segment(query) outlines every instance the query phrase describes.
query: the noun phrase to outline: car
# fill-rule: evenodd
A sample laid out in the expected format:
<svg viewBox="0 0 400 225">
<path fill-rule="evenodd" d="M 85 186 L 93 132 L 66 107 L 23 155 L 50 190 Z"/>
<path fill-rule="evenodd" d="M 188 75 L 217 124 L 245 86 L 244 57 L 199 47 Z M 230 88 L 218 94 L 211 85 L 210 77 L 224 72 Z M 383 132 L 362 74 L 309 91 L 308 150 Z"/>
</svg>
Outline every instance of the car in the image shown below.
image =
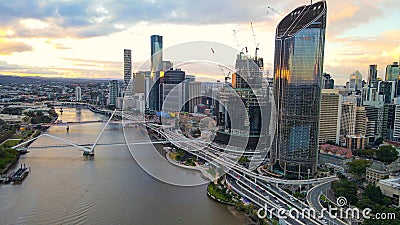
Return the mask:
<svg viewBox="0 0 400 225">
<path fill-rule="evenodd" d="M 291 197 L 290 198 L 291 201 L 295 201 L 295 199 Z"/>
<path fill-rule="evenodd" d="M 270 184 L 265 184 L 269 187 L 270 187 Z"/>
</svg>

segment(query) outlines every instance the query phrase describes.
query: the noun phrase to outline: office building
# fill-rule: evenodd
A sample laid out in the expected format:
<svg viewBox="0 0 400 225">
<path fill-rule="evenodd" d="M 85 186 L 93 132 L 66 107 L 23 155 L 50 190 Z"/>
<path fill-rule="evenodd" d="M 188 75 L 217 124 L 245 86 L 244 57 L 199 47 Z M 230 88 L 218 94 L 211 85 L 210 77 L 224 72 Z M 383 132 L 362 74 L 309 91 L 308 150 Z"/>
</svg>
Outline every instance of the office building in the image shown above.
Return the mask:
<svg viewBox="0 0 400 225">
<path fill-rule="evenodd" d="M 393 62 L 393 64 L 389 65 L 388 64 L 386 68 L 385 81 L 398 81 L 399 75 L 399 63 L 397 62 Z"/>
<path fill-rule="evenodd" d="M 274 79 L 274 91 L 277 113 L 279 116 L 277 120 L 277 127 L 275 135 L 275 150 L 271 152 L 271 156 L 272 160 L 278 161 L 285 174 L 287 173 L 298 174 L 298 176 L 305 176 L 310 173 L 311 175 L 315 174 L 317 165 L 319 120 L 322 83 L 322 75 L 325 41 L 325 34 L 327 10 L 327 6 L 325 0 L 311 5 L 303 6 L 299 7 L 286 16 L 279 24 L 276 31 L 275 46 Z"/>
<path fill-rule="evenodd" d="M 395 121 L 396 113 L 396 105 L 394 104 L 386 104 L 385 103 L 383 112 L 382 129 L 382 138 L 385 140 L 393 140 L 394 136 Z"/>
<path fill-rule="evenodd" d="M 393 129 L 393 140 L 396 141 L 400 141 L 400 105 L 395 105 L 395 113 Z"/>
<path fill-rule="evenodd" d="M 348 89 L 352 91 L 359 91 L 361 90 L 363 86 L 362 85 L 362 76 L 360 72 L 358 71 L 356 71 L 350 75 L 349 85 Z"/>
<path fill-rule="evenodd" d="M 334 89 L 334 81 L 331 76 L 332 75 L 328 74 L 324 73 L 323 76 L 323 82 L 322 80 L 323 85 L 323 89 Z"/>
<path fill-rule="evenodd" d="M 396 93 L 396 81 L 379 81 L 378 84 L 378 94 L 383 97 L 383 101 L 385 104 L 392 103 Z"/>
<path fill-rule="evenodd" d="M 165 71 L 169 71 L 167 70 L 173 69 L 173 63 L 170 61 L 163 61 L 162 66 L 162 70 Z"/>
<path fill-rule="evenodd" d="M 146 77 L 150 77 L 150 71 L 139 71 L 133 74 L 133 93 L 145 93 L 145 85 Z"/>
<path fill-rule="evenodd" d="M 152 73 L 163 70 L 163 37 L 158 35 L 152 35 L 151 38 L 151 71 Z"/>
<path fill-rule="evenodd" d="M 183 82 L 185 81 L 186 72 L 179 69 L 174 70 L 169 70 L 165 72 L 163 76 L 158 80 L 160 81 L 159 88 L 160 92 L 159 97 L 159 103 L 160 111 L 167 112 L 172 112 L 181 111 L 184 104 L 184 86 Z"/>
<path fill-rule="evenodd" d="M 324 144 L 330 141 L 339 144 L 340 132 L 341 121 L 342 109 L 342 104 L 343 98 L 341 94 L 340 95 L 338 90 L 324 89 L 322 90 L 321 103 L 320 117 L 319 134 L 319 143 Z"/>
<path fill-rule="evenodd" d="M 149 78 L 145 80 L 146 84 L 146 94 L 146 107 L 151 111 L 161 111 L 160 100 L 160 77 L 164 76 L 163 67 L 163 37 L 158 35 L 151 35 L 151 73 Z"/>
<path fill-rule="evenodd" d="M 201 97 L 199 96 L 202 96 L 201 86 L 201 82 L 191 81 L 187 79 L 186 79 L 184 85 L 185 83 L 185 107 L 184 111 L 188 112 L 193 113 L 194 111 L 195 106 L 201 104 Z"/>
<path fill-rule="evenodd" d="M 368 83 L 369 87 L 375 87 L 376 89 L 378 80 L 377 73 L 378 75 L 377 66 L 375 63 L 374 65 L 370 65 L 369 68 L 368 79 Z"/>
</svg>

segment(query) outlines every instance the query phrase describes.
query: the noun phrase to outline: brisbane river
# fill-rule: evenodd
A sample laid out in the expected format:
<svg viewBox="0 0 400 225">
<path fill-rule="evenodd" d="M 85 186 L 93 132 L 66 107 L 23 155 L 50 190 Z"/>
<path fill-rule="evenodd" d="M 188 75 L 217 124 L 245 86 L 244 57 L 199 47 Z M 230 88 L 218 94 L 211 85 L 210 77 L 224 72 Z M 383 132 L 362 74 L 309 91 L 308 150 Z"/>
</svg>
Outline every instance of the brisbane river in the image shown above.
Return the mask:
<svg viewBox="0 0 400 225">
<path fill-rule="evenodd" d="M 86 160 L 79 149 L 74 147 L 54 147 L 63 144 L 47 137 L 41 137 L 31 145 L 30 153 L 21 157 L 19 161 L 32 168 L 31 172 L 21 184 L 17 185 L 9 184 L 0 186 L 0 224 L 136 224 L 140 225 L 153 224 L 190 224 L 194 225 L 245 224 L 246 219 L 239 213 L 227 206 L 215 202 L 206 195 L 206 185 L 187 187 L 176 186 L 159 181 L 146 173 L 133 158 L 126 145 L 104 145 L 114 143 L 119 144 L 125 142 L 122 128 L 120 124 L 110 124 L 105 131 L 98 145 L 95 149 L 95 158 L 91 160 Z M 80 144 L 93 144 L 105 123 L 72 124 L 68 133 L 65 126 L 52 126 L 45 132 Z M 64 108 L 64 113 L 58 117 L 65 122 L 76 121 L 90 121 L 102 119 L 108 119 L 86 109 Z M 158 169 L 164 173 L 169 173 L 173 176 L 195 182 L 199 182 L 203 179 L 200 173 L 196 171 L 183 169 L 167 163 L 161 163 Z M 132 148 L 139 148 L 142 152 L 141 157 L 146 157 L 146 145 L 137 145 Z M 149 150 L 148 160 L 151 161 L 153 152 Z M 49 146 L 45 148 L 37 147 Z"/>
</svg>

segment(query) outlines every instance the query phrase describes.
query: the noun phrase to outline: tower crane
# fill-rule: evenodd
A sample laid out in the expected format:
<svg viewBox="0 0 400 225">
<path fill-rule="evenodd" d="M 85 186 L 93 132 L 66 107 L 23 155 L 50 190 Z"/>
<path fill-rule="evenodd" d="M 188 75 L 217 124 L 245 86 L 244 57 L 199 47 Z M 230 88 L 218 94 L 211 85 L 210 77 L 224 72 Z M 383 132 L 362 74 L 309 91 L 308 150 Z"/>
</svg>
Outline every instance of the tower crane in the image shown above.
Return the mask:
<svg viewBox="0 0 400 225">
<path fill-rule="evenodd" d="M 254 43 L 255 47 L 255 60 L 257 60 L 257 53 L 259 49 L 259 47 L 258 49 L 259 43 L 256 42 L 256 37 L 253 26 L 253 24 L 251 21 L 251 26 L 253 38 Z"/>
<path fill-rule="evenodd" d="M 272 13 L 275 13 L 279 15 L 283 15 L 283 13 L 269 6 L 267 8 L 267 13 L 268 15 L 270 10 Z"/>
<path fill-rule="evenodd" d="M 227 75 L 225 77 L 225 83 L 228 83 L 228 80 L 231 80 L 231 76 L 230 78 L 231 72 L 229 71 Z M 222 66 L 220 65 L 218 65 L 223 75 L 224 73 L 225 75 L 225 72 Z M 211 48 L 211 51 L 214 56 L 215 52 L 214 48 Z"/>
<path fill-rule="evenodd" d="M 237 31 L 235 30 L 233 30 L 233 35 L 235 39 L 235 41 L 237 45 L 238 49 L 242 49 L 240 50 L 240 54 L 244 54 L 243 50 L 244 51 L 245 50 L 247 54 L 248 52 L 248 51 L 247 47 L 245 47 L 241 48 L 241 44 L 240 46 L 238 39 L 237 38 Z"/>
</svg>

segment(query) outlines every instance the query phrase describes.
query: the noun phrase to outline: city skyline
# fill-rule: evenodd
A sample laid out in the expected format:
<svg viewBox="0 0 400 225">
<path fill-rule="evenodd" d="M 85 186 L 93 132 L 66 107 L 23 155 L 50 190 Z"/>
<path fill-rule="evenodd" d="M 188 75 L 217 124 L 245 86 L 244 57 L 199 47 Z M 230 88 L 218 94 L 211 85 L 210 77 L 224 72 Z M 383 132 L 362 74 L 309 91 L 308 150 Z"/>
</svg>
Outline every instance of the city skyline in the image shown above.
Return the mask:
<svg viewBox="0 0 400 225">
<path fill-rule="evenodd" d="M 4 18 L 0 24 L 0 42 L 4 44 L 0 49 L 0 74 L 9 75 L 37 75 L 55 77 L 110 78 L 120 78 L 122 74 L 123 60 L 120 53 L 125 48 L 132 49 L 133 72 L 150 56 L 148 40 L 151 35 L 158 34 L 165 37 L 164 44 L 166 48 L 181 43 L 200 40 L 222 43 L 238 49 L 232 30 L 237 30 L 238 42 L 243 46 L 247 46 L 251 54 L 255 48 L 249 22 L 253 22 L 256 38 L 260 45 L 259 56 L 264 58 L 266 70 L 272 72 L 275 26 L 294 6 L 308 4 L 309 1 L 296 1 L 277 3 L 259 1 L 249 4 L 238 2 L 223 2 L 211 4 L 204 2 L 194 9 L 188 4 L 180 4 L 170 1 L 156 4 L 163 7 L 153 7 L 156 1 L 137 4 L 115 4 L 109 1 L 95 2 L 86 2 L 74 1 L 54 3 L 50 2 L 27 2 L 21 1 L 0 6 Z M 337 84 L 344 85 L 349 75 L 358 69 L 363 75 L 363 79 L 367 80 L 369 64 L 378 64 L 378 77 L 383 78 L 386 66 L 399 60 L 400 46 L 397 37 L 400 33 L 396 25 L 399 16 L 395 12 L 397 2 L 392 0 L 358 3 L 354 1 L 344 4 L 329 0 L 324 72 L 331 73 Z M 222 11 L 214 10 L 223 7 Z M 175 9 L 170 11 L 164 9 Z"/>
</svg>

